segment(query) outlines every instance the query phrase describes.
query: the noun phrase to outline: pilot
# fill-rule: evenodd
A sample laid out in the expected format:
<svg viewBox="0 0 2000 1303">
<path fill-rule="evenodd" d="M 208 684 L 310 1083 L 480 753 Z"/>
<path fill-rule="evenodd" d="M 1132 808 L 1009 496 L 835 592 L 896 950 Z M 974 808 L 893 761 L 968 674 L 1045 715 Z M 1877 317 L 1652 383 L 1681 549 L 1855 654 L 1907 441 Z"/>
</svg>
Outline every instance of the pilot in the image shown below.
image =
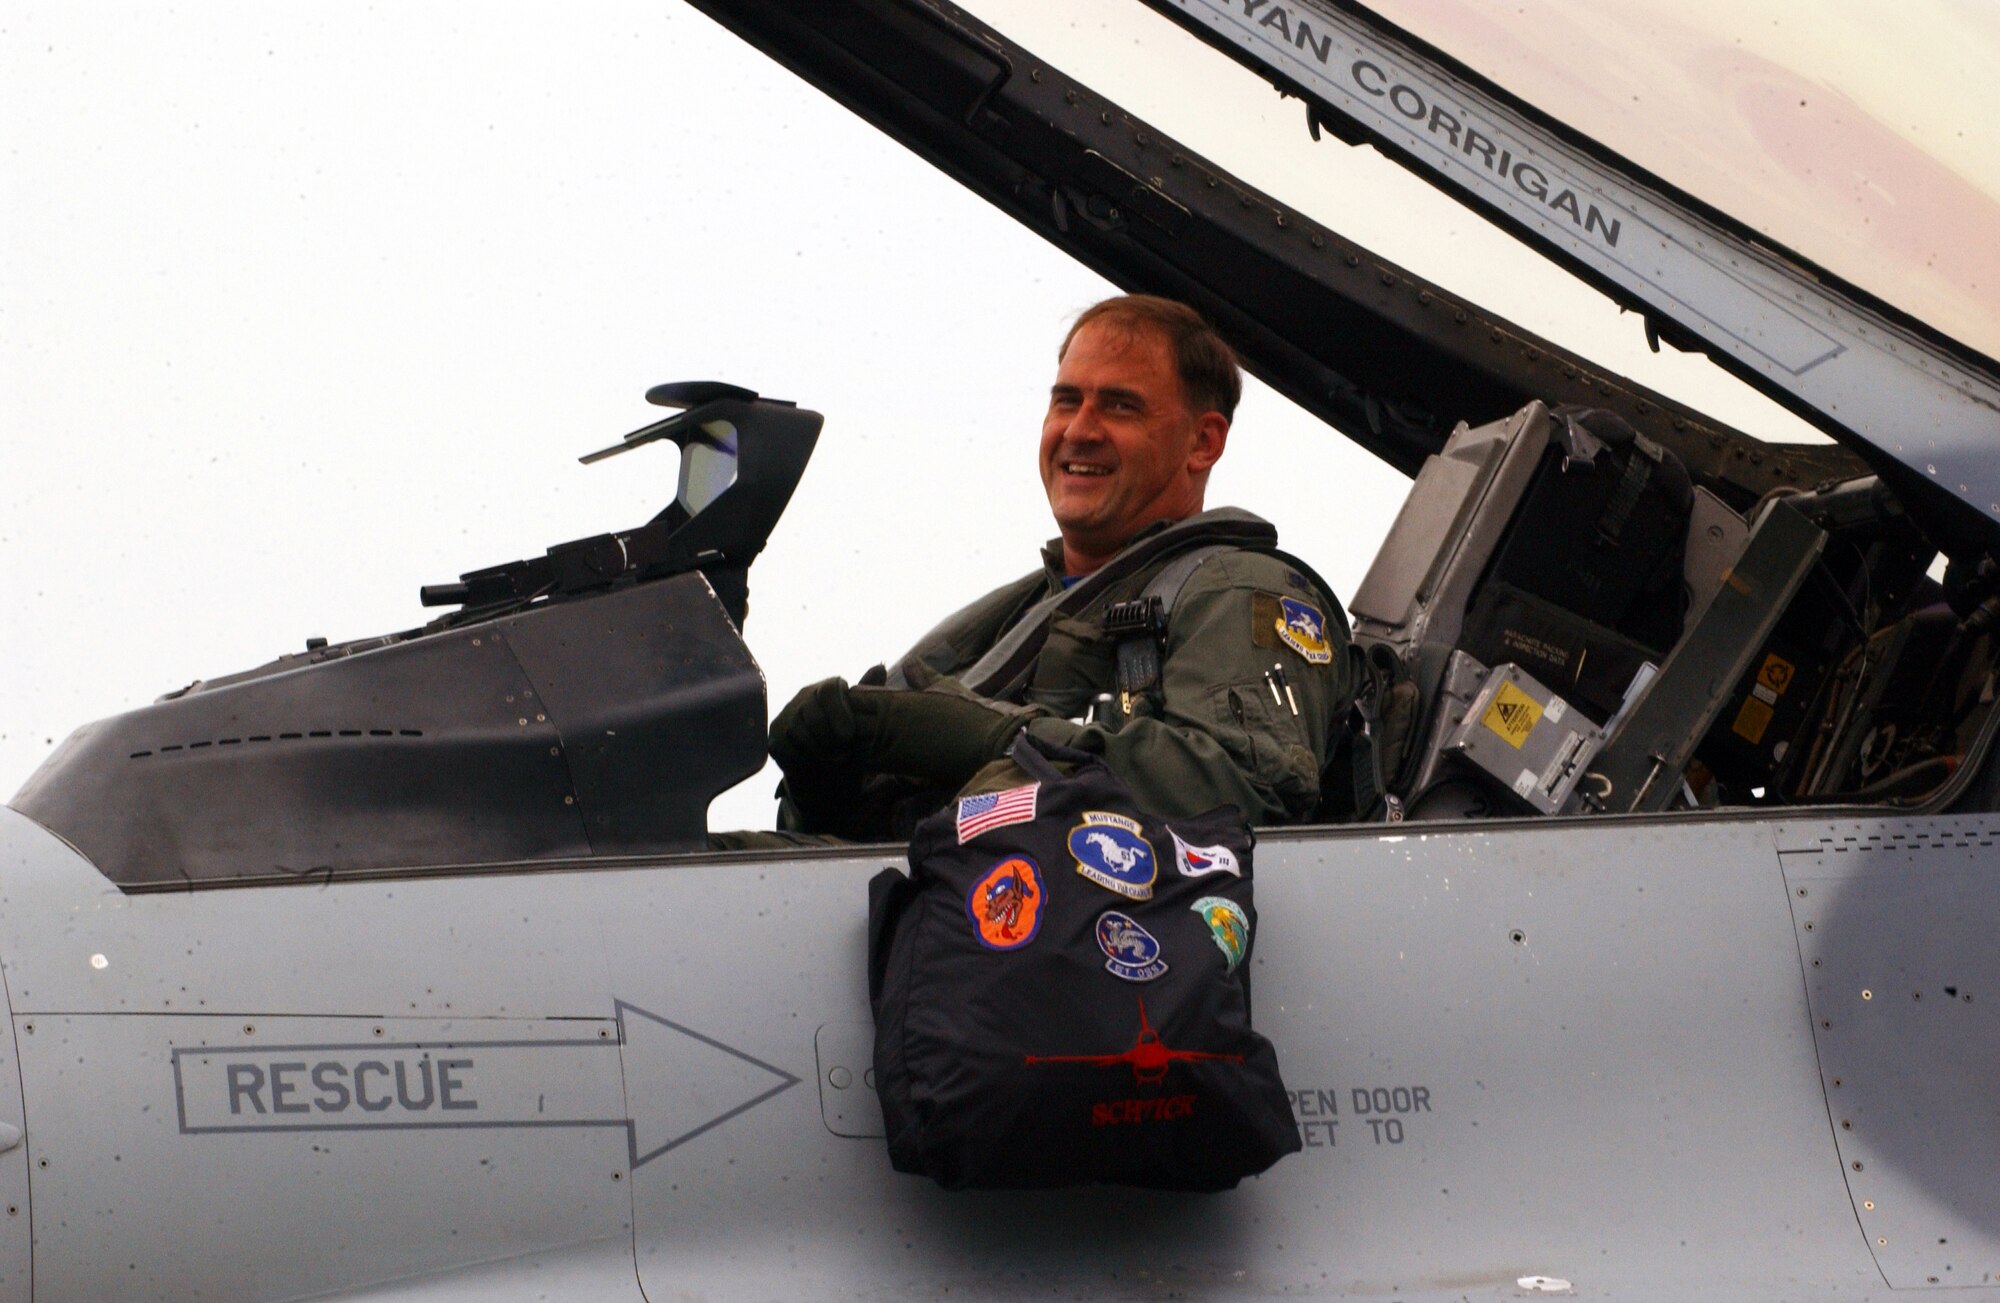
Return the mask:
<svg viewBox="0 0 2000 1303">
<path fill-rule="evenodd" d="M 1322 801 L 1321 776 L 1353 695 L 1345 618 L 1333 595 L 1290 558 L 1272 554 L 1276 531 L 1248 511 L 1203 508 L 1209 472 L 1224 453 L 1242 381 L 1233 350 L 1193 308 L 1154 296 L 1121 296 L 1085 309 L 1064 338 L 1039 445 L 1039 469 L 1059 535 L 1044 548 L 1041 567 L 947 617 L 890 671 L 880 666 L 856 685 L 832 678 L 804 688 L 774 720 L 769 750 L 785 774 L 780 829 L 844 839 L 904 839 L 918 820 L 961 792 L 996 790 L 1023 780 L 1004 755 L 1018 733 L 1102 756 L 1146 810 L 1167 818 L 1234 804 L 1255 824 L 1349 817 L 1337 791 Z"/>
</svg>

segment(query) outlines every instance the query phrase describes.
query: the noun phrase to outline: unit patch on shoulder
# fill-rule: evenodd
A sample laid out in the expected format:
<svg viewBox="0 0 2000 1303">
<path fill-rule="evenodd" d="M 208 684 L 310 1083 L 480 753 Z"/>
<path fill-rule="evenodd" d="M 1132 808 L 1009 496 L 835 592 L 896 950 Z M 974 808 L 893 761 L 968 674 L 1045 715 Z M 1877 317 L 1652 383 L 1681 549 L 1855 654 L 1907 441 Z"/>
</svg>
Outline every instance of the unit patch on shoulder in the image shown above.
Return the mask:
<svg viewBox="0 0 2000 1303">
<path fill-rule="evenodd" d="M 1114 892 L 1136 900 L 1151 899 L 1157 869 L 1155 853 L 1149 842 L 1142 836 L 1139 821 L 1110 812 L 1085 811 L 1082 823 L 1068 835 L 1068 848 L 1077 861 L 1078 874 Z"/>
<path fill-rule="evenodd" d="M 1161 949 L 1158 941 L 1138 922 L 1120 911 L 1110 910 L 1099 916 L 1095 930 L 1098 943 L 1107 957 L 1106 970 L 1128 981 L 1150 981 L 1165 973 L 1169 966 L 1159 958 Z"/>
<path fill-rule="evenodd" d="M 974 883 L 967 896 L 966 909 L 983 947 L 1006 952 L 1027 945 L 1038 933 L 1044 899 L 1043 883 L 1037 865 L 1027 856 L 1013 856 L 999 862 Z"/>
<path fill-rule="evenodd" d="M 1190 908 L 1201 916 L 1217 945 L 1225 956 L 1226 971 L 1233 971 L 1242 960 L 1247 950 L 1250 937 L 1250 926 L 1246 915 L 1236 903 L 1225 898 L 1212 896 L 1198 899 Z"/>
<path fill-rule="evenodd" d="M 1291 597 L 1281 597 L 1275 632 L 1280 640 L 1310 663 L 1326 664 L 1332 661 L 1332 649 L 1326 635 L 1325 617 L 1316 607 Z"/>
<path fill-rule="evenodd" d="M 1227 846 L 1193 846 L 1186 842 L 1174 830 L 1168 828 L 1175 844 L 1177 869 L 1182 876 L 1195 877 L 1218 872 L 1241 877 L 1241 867 L 1235 852 Z"/>
</svg>

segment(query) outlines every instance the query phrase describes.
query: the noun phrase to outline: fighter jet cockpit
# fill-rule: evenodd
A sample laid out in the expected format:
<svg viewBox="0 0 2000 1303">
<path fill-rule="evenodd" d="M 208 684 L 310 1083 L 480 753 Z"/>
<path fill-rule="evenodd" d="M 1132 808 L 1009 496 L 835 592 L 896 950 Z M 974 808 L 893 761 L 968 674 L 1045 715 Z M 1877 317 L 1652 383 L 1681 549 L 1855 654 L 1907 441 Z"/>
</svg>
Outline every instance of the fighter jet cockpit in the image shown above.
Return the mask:
<svg viewBox="0 0 2000 1303">
<path fill-rule="evenodd" d="M 1306 124 L 1422 165 L 1436 132 L 1472 147 L 1475 107 L 1491 129 L 1575 175 L 1589 206 L 1543 193 L 1527 216 L 1476 190 L 1461 197 L 1644 312 L 1650 339 L 1705 352 L 1815 417 L 1837 443 L 1766 442 L 1579 356 L 1377 255 L 1193 151 L 972 16 L 946 7 L 861 6 L 848 23 L 825 28 L 779 4 L 699 5 L 1081 262 L 1123 285 L 1193 302 L 1231 339 L 1252 372 L 1413 480 L 1407 500 L 1347 607 L 1371 671 L 1363 712 L 1369 819 L 1435 821 L 1854 804 L 1909 810 L 1992 807 L 1996 783 L 1977 779 L 1993 735 L 2000 562 L 1972 444 L 1952 441 L 1981 410 L 1973 355 L 1858 291 L 1766 257 L 1717 295 L 1785 293 L 1823 314 L 1799 342 L 1756 326 L 1757 357 L 1810 343 L 1825 350 L 1781 376 L 1671 307 L 1616 246 L 1653 229 L 1659 256 L 1695 256 L 1703 239 L 1751 247 L 1726 216 L 1618 173 L 1497 92 L 1459 85 L 1453 113 L 1414 78 L 1424 55 L 1353 28 L 1359 55 L 1339 72 L 1308 23 L 1269 50 L 1163 3 L 1167 17 L 1312 105 Z M 13 800 L 127 887 L 703 850 L 708 802 L 762 766 L 768 703 L 745 629 L 748 570 L 805 471 L 821 417 L 726 383 L 658 385 L 647 398 L 679 411 L 583 461 L 667 441 L 683 454 L 675 500 L 643 527 L 581 539 L 422 590 L 424 604 L 454 609 L 418 629 L 285 655 L 257 669 L 198 682 L 146 708 L 79 729 Z M 1902 423 L 1929 421 L 1957 460 L 1940 472 L 1934 437 L 1921 458 L 1899 441 Z"/>
</svg>

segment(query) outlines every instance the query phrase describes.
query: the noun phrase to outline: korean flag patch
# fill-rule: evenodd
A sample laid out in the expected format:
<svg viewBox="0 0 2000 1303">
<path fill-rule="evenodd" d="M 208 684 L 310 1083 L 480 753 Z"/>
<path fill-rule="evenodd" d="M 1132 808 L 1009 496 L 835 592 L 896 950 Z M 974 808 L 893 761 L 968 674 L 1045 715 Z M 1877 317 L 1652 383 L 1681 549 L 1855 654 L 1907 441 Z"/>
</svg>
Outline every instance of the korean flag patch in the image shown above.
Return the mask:
<svg viewBox="0 0 2000 1303">
<path fill-rule="evenodd" d="M 1177 869 L 1183 877 L 1198 877 L 1213 873 L 1223 873 L 1241 878 L 1241 867 L 1235 852 L 1227 846 L 1192 846 L 1169 827 L 1175 847 Z"/>
</svg>

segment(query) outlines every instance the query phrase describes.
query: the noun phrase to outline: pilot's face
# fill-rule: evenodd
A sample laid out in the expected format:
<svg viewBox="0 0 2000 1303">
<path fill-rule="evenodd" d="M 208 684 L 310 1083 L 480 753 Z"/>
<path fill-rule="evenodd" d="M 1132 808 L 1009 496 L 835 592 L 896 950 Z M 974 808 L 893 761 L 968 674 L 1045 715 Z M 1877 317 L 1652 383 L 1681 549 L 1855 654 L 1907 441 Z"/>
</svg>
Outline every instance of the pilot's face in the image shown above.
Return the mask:
<svg viewBox="0 0 2000 1303">
<path fill-rule="evenodd" d="M 1182 519 L 1201 510 L 1207 473 L 1223 450 L 1229 423 L 1219 412 L 1191 413 L 1164 333 L 1150 328 L 1129 329 L 1100 319 L 1086 324 L 1071 341 L 1060 363 L 1040 441 L 1040 472 L 1064 544 L 1066 568 L 1075 575 L 1094 570 L 1145 527 L 1157 521 Z"/>
</svg>

